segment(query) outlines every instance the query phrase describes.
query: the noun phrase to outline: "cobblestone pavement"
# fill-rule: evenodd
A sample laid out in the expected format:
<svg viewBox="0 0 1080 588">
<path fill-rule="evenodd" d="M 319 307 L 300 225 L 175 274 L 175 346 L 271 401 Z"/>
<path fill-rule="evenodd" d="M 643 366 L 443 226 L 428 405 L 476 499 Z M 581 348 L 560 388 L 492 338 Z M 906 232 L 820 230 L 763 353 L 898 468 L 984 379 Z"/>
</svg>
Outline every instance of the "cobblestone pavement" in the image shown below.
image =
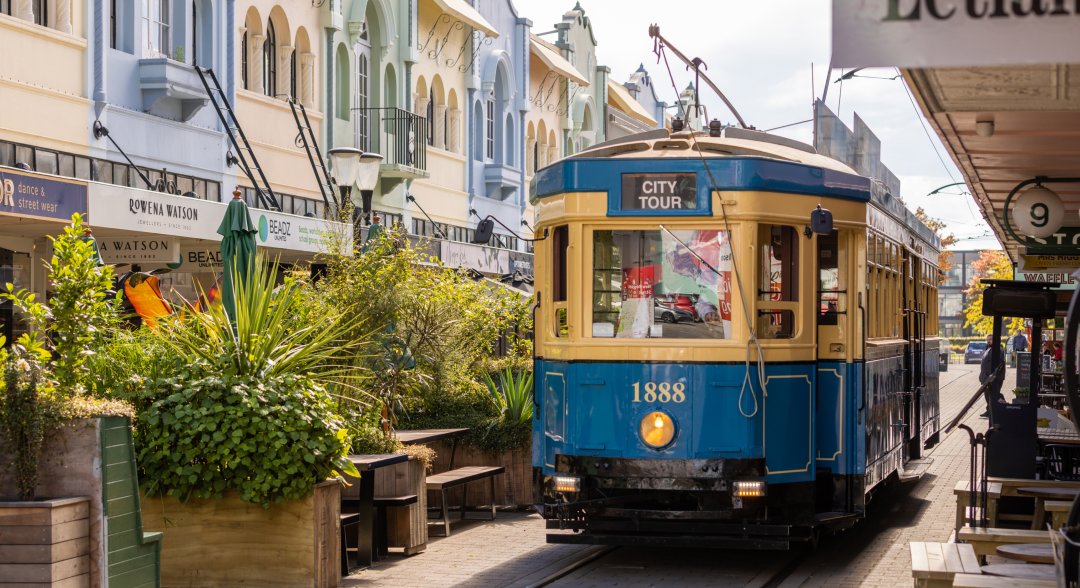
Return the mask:
<svg viewBox="0 0 1080 588">
<path fill-rule="evenodd" d="M 782 586 L 831 586 L 912 586 L 908 541 L 946 541 L 952 531 L 955 503 L 952 491 L 956 481 L 968 476 L 968 437 L 959 429 L 942 439 L 930 454 L 934 460 L 926 475 L 916 483 L 892 487 L 874 498 L 867 519 L 845 533 L 823 540 L 818 549 L 799 562 Z M 371 586 L 526 586 L 546 577 L 570 561 L 590 555 L 599 548 L 546 544 L 543 521 L 536 514 L 500 512 L 497 521 L 457 523 L 451 538 L 431 538 L 427 552 L 407 559 L 396 556 L 343 580 L 344 587 Z M 762 586 L 778 571 L 800 561 L 797 554 L 787 554 L 701 550 L 623 548 L 586 565 L 556 582 L 554 586 Z M 953 365 L 941 377 L 942 426 L 950 421 L 977 388 L 978 366 Z M 985 429 L 986 421 L 978 416 L 984 407 L 978 404 L 965 421 L 977 431 Z"/>
</svg>

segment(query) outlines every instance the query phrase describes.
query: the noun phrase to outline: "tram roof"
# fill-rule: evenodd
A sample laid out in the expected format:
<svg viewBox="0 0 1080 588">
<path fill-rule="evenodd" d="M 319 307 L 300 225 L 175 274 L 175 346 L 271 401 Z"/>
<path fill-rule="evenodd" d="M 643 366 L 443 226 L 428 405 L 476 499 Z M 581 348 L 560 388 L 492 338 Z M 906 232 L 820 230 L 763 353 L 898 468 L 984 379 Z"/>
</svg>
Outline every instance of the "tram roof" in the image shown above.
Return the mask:
<svg viewBox="0 0 1080 588">
<path fill-rule="evenodd" d="M 886 192 L 882 184 L 859 174 L 842 162 L 818 153 L 812 146 L 792 139 L 755 130 L 727 126 L 715 137 L 704 131 L 671 132 L 666 129 L 658 129 L 602 143 L 566 158 L 538 171 L 534 177 L 533 198 L 537 199 L 562 193 L 618 190 L 619 178 L 628 160 L 642 160 L 634 164 L 634 172 L 709 172 L 708 182 L 714 190 L 754 190 L 822 196 L 874 203 L 908 227 L 934 248 L 940 248 L 940 240 L 908 210 L 901 200 Z"/>
</svg>

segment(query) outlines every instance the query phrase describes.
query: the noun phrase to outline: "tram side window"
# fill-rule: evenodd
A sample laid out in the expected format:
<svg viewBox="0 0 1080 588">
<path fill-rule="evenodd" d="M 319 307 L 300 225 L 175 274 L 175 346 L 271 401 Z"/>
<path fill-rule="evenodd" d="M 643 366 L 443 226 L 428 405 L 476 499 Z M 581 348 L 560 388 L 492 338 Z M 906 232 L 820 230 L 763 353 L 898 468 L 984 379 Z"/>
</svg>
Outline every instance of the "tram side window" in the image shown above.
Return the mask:
<svg viewBox="0 0 1080 588">
<path fill-rule="evenodd" d="M 757 327 L 757 336 L 761 338 L 780 339 L 795 337 L 795 311 L 789 303 L 798 302 L 799 233 L 793 227 L 784 225 L 765 225 L 759 227 L 759 305 Z"/>
<path fill-rule="evenodd" d="M 568 226 L 564 225 L 555 228 L 552 235 L 552 295 L 555 312 L 555 332 L 557 337 L 564 337 L 568 335 L 567 298 L 567 256 L 569 241 Z"/>
<path fill-rule="evenodd" d="M 592 305 L 591 335 L 595 338 L 725 339 L 732 337 L 731 312 L 731 244 L 728 232 L 711 229 L 695 230 L 602 230 L 593 232 Z"/>
<path fill-rule="evenodd" d="M 840 275 L 840 258 L 839 235 L 834 230 L 831 234 L 818 237 L 818 267 L 819 271 L 818 292 L 818 325 L 838 325 L 838 314 L 846 312 L 846 290 Z"/>
</svg>

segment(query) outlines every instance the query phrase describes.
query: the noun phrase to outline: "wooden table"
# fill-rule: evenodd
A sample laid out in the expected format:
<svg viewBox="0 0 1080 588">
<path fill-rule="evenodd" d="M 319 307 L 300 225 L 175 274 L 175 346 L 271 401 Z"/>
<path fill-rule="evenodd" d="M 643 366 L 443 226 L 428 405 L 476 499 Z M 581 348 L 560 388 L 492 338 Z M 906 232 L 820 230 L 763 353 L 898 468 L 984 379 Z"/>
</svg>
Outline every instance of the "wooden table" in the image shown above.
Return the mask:
<svg viewBox="0 0 1080 588">
<path fill-rule="evenodd" d="M 459 438 L 470 429 L 467 428 L 452 428 L 448 429 L 395 430 L 395 435 L 402 443 L 409 444 L 425 444 L 446 439 L 451 439 L 451 453 L 449 463 L 449 469 L 453 469 L 457 443 Z"/>
<path fill-rule="evenodd" d="M 982 566 L 982 572 L 989 575 L 998 576 L 1015 579 L 1036 580 L 1056 580 L 1056 573 L 1055 566 L 1042 564 L 992 564 L 990 565 Z"/>
<path fill-rule="evenodd" d="M 355 504 L 359 515 L 356 540 L 357 548 L 357 567 L 369 567 L 376 556 L 374 542 L 374 521 L 375 517 L 374 506 L 375 470 L 388 466 L 408 461 L 408 454 L 378 454 L 376 455 L 349 455 L 349 459 L 352 463 L 361 473 L 359 481 L 359 497 Z M 363 475 L 366 471 L 370 475 Z"/>
<path fill-rule="evenodd" d="M 1004 545 L 997 547 L 996 551 L 998 555 L 1007 559 L 1021 561 L 1026 563 L 1047 564 L 1054 564 L 1054 559 L 1053 546 L 1050 544 L 1013 544 L 1011 545 Z"/>
<path fill-rule="evenodd" d="M 1038 442 L 1044 445 L 1056 444 L 1075 445 L 1080 445 L 1080 434 L 1073 430 L 1067 429 L 1040 428 L 1037 429 Z"/>
<path fill-rule="evenodd" d="M 1017 489 L 1017 496 L 1030 497 L 1035 498 L 1035 507 L 1032 522 L 1032 529 L 1042 529 L 1045 518 L 1045 500 L 1063 500 L 1070 501 L 1075 500 L 1080 493 L 1080 488 L 1061 486 L 1041 486 L 1037 487 L 1022 487 Z"/>
<path fill-rule="evenodd" d="M 957 574 L 953 579 L 953 588 L 1017 588 L 1018 583 L 1013 579 L 1003 577 L 980 574 Z M 1023 581 L 1024 588 L 1057 588 L 1057 584 L 1056 580 L 1035 580 L 1030 579 Z"/>
</svg>

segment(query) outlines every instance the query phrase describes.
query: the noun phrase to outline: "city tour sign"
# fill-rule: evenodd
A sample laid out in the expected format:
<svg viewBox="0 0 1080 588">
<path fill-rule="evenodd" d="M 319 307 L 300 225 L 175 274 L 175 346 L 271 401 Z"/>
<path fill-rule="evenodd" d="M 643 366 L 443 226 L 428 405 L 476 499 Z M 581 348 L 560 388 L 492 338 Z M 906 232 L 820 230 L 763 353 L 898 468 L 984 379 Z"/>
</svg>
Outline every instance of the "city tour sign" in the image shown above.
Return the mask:
<svg viewBox="0 0 1080 588">
<path fill-rule="evenodd" d="M 909 68 L 981 66 L 1080 62 L 1080 45 L 1077 41 L 1076 24 L 1080 14 L 1080 5 L 1074 0 L 832 0 L 832 66 L 838 68 L 882 66 L 895 66 Z"/>
</svg>

